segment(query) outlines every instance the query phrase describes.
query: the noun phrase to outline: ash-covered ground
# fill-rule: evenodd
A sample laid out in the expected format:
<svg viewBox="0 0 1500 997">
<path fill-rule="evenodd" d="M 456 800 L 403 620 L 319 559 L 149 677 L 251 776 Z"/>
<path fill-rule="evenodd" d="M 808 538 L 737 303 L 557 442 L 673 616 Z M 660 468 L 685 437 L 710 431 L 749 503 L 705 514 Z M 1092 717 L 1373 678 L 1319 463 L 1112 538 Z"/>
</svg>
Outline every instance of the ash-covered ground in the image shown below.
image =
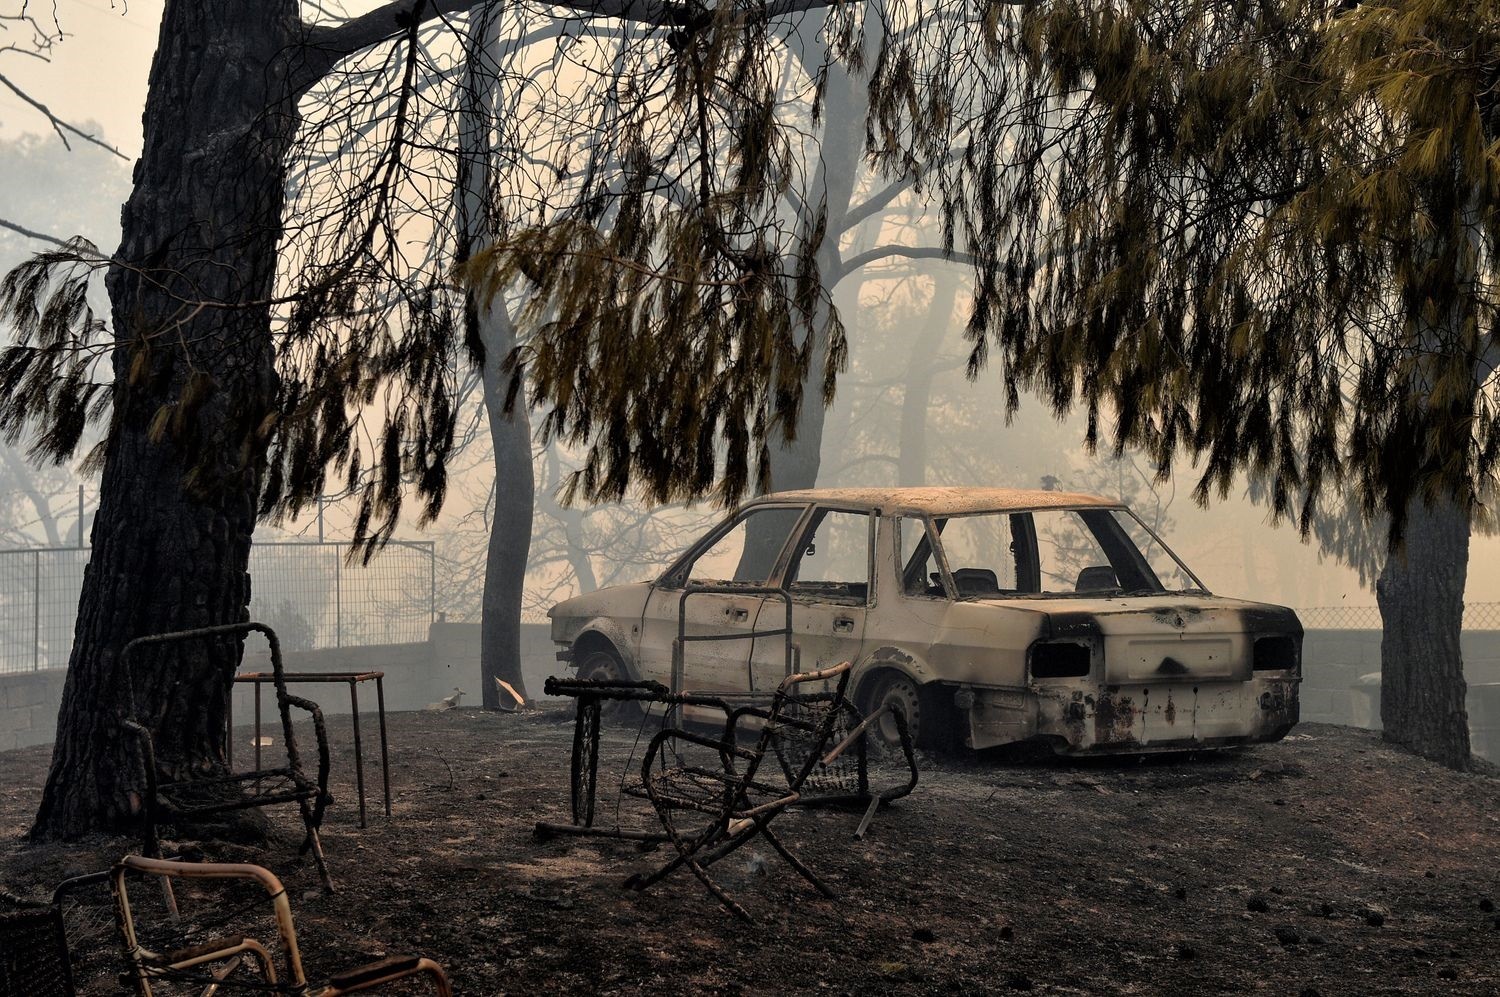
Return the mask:
<svg viewBox="0 0 1500 997">
<path fill-rule="evenodd" d="M 339 891 L 322 895 L 311 863 L 296 854 L 299 822 L 287 809 L 271 812 L 282 837 L 263 846 L 203 843 L 203 858 L 263 863 L 282 876 L 289 888 L 308 972 L 315 978 L 386 953 L 419 951 L 443 962 L 460 994 L 601 993 L 1494 994 L 1500 992 L 1500 781 L 1492 772 L 1456 774 L 1384 745 L 1375 734 L 1335 727 L 1301 726 L 1283 743 L 1221 754 L 1075 763 L 925 757 L 918 790 L 880 814 L 863 842 L 852 838 L 860 814 L 829 810 L 792 812 L 773 826 L 840 894 L 825 901 L 758 844 L 718 867 L 724 884 L 761 922 L 746 927 L 720 908 L 692 877 L 682 872 L 642 895 L 620 887 L 631 872 L 651 867 L 667 857 L 632 845 L 592 840 L 535 840 L 536 820 L 566 821 L 572 714 L 562 708 L 517 715 L 463 711 L 391 715 L 393 818 L 381 815 L 374 716 L 367 718 L 366 774 L 372 813 L 368 830 L 356 826 L 348 717 L 331 717 L 337 801 L 325 826 L 325 847 Z M 41 897 L 61 877 L 103 866 L 136 844 L 127 838 L 27 847 L 20 837 L 36 807 L 49 753 L 44 747 L 0 754 L 0 886 L 12 893 Z M 135 886 L 142 918 L 165 941 L 171 932 L 268 934 L 266 920 L 235 912 L 254 897 L 183 891 L 187 922 L 160 934 L 154 889 Z M 120 993 L 107 890 L 69 911 L 88 993 Z M 600 822 L 617 819 L 611 789 L 647 739 L 630 727 L 608 730 L 600 761 Z M 643 804 L 629 800 L 618 809 L 620 821 L 644 827 Z"/>
</svg>

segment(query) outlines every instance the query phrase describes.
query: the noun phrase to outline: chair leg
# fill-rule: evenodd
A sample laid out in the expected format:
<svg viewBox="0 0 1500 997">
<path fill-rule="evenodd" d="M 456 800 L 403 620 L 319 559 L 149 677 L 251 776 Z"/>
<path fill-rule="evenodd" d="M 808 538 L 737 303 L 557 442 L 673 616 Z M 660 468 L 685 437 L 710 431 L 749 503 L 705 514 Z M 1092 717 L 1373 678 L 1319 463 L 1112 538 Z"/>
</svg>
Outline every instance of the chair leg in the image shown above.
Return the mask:
<svg viewBox="0 0 1500 997">
<path fill-rule="evenodd" d="M 761 831 L 773 848 L 800 874 L 824 896 L 829 899 L 836 899 L 836 893 L 796 857 L 784 843 L 767 826 L 762 826 Z"/>
<path fill-rule="evenodd" d="M 685 861 L 694 874 L 719 901 L 735 915 L 747 923 L 754 924 L 755 919 L 721 887 L 712 878 L 704 867 L 696 858 L 686 857 Z"/>
<path fill-rule="evenodd" d="M 625 888 L 643 891 L 661 880 L 681 866 L 691 861 L 690 857 L 721 833 L 724 826 L 724 820 L 716 820 L 702 833 L 690 839 L 682 839 L 668 818 L 663 820 L 663 825 L 668 834 L 668 838 L 675 846 L 679 854 L 652 873 L 644 875 L 640 873 L 632 874 L 624 883 Z"/>
<path fill-rule="evenodd" d="M 309 830 L 309 836 L 310 848 L 324 889 L 327 894 L 332 894 L 336 892 L 324 855 L 318 830 L 314 828 Z"/>
</svg>

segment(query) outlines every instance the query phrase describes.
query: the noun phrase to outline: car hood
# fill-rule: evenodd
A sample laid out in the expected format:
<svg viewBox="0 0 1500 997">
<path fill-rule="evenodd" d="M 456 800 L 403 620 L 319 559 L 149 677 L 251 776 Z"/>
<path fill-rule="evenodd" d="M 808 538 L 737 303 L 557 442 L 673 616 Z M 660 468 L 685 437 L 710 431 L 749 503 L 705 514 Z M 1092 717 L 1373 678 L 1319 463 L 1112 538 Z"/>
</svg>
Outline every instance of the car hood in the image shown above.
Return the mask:
<svg viewBox="0 0 1500 997">
<path fill-rule="evenodd" d="M 639 620 L 652 587 L 650 581 L 608 587 L 559 602 L 547 611 L 552 620 L 567 619 L 587 620 L 598 617 L 611 617 Z"/>
</svg>

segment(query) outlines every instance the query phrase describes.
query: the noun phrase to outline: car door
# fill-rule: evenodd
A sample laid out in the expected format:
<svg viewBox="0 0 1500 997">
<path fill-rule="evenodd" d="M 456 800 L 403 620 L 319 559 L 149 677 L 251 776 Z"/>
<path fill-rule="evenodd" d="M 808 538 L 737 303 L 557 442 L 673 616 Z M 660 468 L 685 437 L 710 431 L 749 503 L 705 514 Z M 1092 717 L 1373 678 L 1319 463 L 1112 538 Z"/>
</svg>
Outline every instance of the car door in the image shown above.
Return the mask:
<svg viewBox="0 0 1500 997">
<path fill-rule="evenodd" d="M 791 600 L 793 668 L 806 671 L 859 659 L 868 611 L 875 598 L 873 554 L 878 517 L 869 511 L 817 508 L 801 532 L 786 569 L 783 586 Z M 756 638 L 746 692 L 762 694 L 773 692 L 788 672 L 785 638 L 777 636 Z M 774 597 L 763 599 L 756 628 L 761 632 L 785 627 L 785 602 Z"/>
<path fill-rule="evenodd" d="M 807 509 L 804 504 L 752 506 L 713 530 L 653 588 L 642 615 L 641 656 L 643 674 L 667 680 L 674 691 L 714 694 L 733 694 L 746 688 L 754 631 L 764 595 L 754 590 L 766 587 L 777 571 L 790 538 L 795 535 Z M 687 638 L 681 656 L 674 660 L 673 649 L 680 633 Z"/>
</svg>

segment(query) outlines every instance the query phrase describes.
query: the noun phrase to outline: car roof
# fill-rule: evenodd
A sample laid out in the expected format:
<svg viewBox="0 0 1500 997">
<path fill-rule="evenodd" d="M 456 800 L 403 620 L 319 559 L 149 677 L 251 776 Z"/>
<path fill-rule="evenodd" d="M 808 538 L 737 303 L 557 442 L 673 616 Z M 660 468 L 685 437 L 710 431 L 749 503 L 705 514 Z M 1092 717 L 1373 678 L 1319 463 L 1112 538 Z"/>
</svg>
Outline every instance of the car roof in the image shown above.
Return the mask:
<svg viewBox="0 0 1500 997">
<path fill-rule="evenodd" d="M 798 490 L 767 494 L 754 500 L 751 505 L 782 502 L 814 503 L 864 509 L 877 509 L 885 513 L 915 513 L 939 516 L 987 512 L 1001 512 L 1088 507 L 1125 508 L 1120 501 L 1087 494 L 1037 489 L 1033 490 L 987 487 L 891 487 L 887 488 L 839 488 Z"/>
</svg>

